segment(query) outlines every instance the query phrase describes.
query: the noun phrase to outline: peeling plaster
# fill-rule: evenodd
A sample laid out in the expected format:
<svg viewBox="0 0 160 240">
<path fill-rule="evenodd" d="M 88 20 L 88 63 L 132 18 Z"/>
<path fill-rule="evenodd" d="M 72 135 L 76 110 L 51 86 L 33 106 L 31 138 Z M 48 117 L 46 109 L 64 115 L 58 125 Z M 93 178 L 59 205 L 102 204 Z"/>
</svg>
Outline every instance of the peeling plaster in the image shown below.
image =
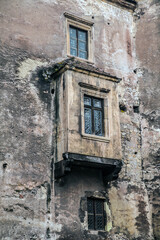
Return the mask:
<svg viewBox="0 0 160 240">
<path fill-rule="evenodd" d="M 21 63 L 18 69 L 18 77 L 21 78 L 25 78 L 33 71 L 38 67 L 43 66 L 41 65 L 45 65 L 48 63 L 41 61 L 43 60 L 38 60 L 28 59 L 24 60 L 26 61 L 21 62 Z"/>
</svg>

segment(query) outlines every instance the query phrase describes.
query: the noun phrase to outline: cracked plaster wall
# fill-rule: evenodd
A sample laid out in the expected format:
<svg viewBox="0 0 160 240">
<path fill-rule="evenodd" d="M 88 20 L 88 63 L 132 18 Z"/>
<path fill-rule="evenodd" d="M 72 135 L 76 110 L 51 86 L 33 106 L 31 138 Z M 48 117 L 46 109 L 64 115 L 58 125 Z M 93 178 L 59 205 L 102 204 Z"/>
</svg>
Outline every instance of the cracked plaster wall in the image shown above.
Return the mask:
<svg viewBox="0 0 160 240">
<path fill-rule="evenodd" d="M 108 239 L 113 240 L 126 239 L 152 240 L 152 227 L 155 239 L 160 239 L 159 226 L 159 171 L 159 152 L 158 148 L 159 134 L 159 103 L 158 78 L 159 72 L 158 39 L 159 5 L 158 1 L 139 1 L 139 6 L 134 14 L 103 1 L 97 0 L 80 1 L 30 0 L 25 1 L 11 0 L 1 0 L 0 4 L 1 50 L 0 60 L 1 70 L 1 130 L 1 155 L 0 166 L 1 188 L 0 221 L 1 239 L 64 239 L 68 240 L 89 239 Z M 61 183 L 56 184 L 54 192 L 53 169 L 53 150 L 52 131 L 54 131 L 54 123 L 52 117 L 53 106 L 49 83 L 43 79 L 41 69 L 49 63 L 66 57 L 65 19 L 63 15 L 65 11 L 71 12 L 94 22 L 94 43 L 93 52 L 95 66 L 99 67 L 112 74 L 123 78 L 118 87 L 119 98 L 120 104 L 125 106 L 125 111 L 120 110 L 121 136 L 124 164 L 119 179 L 110 185 L 108 190 L 102 184 L 101 177 L 97 172 L 73 174 L 66 181 L 66 186 Z M 80 200 L 88 189 L 92 191 L 106 191 L 112 218 L 112 228 L 107 237 L 105 233 L 91 234 L 85 232 L 80 222 L 79 213 Z M 133 111 L 133 106 L 140 106 L 140 114 Z"/>
</svg>

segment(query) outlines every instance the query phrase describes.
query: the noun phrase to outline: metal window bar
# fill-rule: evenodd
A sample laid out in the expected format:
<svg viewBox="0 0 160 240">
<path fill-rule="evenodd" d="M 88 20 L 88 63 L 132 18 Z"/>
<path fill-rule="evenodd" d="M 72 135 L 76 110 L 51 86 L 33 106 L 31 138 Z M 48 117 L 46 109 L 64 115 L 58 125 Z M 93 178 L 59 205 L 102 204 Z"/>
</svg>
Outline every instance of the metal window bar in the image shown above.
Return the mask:
<svg viewBox="0 0 160 240">
<path fill-rule="evenodd" d="M 105 228 L 105 223 L 104 206 L 104 201 L 101 199 L 88 198 L 87 200 L 88 216 L 88 229 L 93 230 L 104 230 Z"/>
</svg>

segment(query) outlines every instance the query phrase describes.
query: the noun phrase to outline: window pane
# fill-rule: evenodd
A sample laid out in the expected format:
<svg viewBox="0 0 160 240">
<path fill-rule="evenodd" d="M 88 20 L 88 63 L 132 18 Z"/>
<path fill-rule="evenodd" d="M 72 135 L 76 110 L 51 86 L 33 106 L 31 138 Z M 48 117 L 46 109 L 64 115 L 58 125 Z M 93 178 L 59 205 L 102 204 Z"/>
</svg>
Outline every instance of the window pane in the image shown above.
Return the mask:
<svg viewBox="0 0 160 240">
<path fill-rule="evenodd" d="M 98 230 L 103 230 L 104 228 L 103 216 L 95 215 L 95 229 Z"/>
<path fill-rule="evenodd" d="M 95 213 L 98 214 L 103 214 L 103 203 L 104 205 L 103 200 L 96 200 L 95 203 Z"/>
<path fill-rule="evenodd" d="M 76 49 L 72 49 L 71 47 L 70 53 L 71 55 L 76 56 L 77 56 L 77 50 Z"/>
<path fill-rule="evenodd" d="M 91 113 L 91 109 L 87 108 L 84 109 L 84 113 L 85 127 L 85 133 L 90 134 L 92 133 L 92 128 Z"/>
<path fill-rule="evenodd" d="M 91 230 L 95 229 L 94 222 L 94 215 L 88 215 L 88 229 L 93 229 Z"/>
<path fill-rule="evenodd" d="M 94 213 L 94 203 L 93 199 L 88 199 L 87 202 L 88 213 Z"/>
<path fill-rule="evenodd" d="M 93 99 L 93 106 L 99 108 L 103 107 L 102 106 L 102 100 L 98 99 Z"/>
<path fill-rule="evenodd" d="M 98 110 L 94 110 L 94 123 L 95 135 L 102 136 L 102 112 Z"/>
<path fill-rule="evenodd" d="M 91 98 L 87 96 L 84 96 L 84 104 L 90 106 L 91 106 Z"/>
<path fill-rule="evenodd" d="M 73 48 L 77 49 L 77 40 L 76 39 L 72 39 L 71 37 L 70 42 L 70 47 Z"/>
<path fill-rule="evenodd" d="M 104 201 L 101 199 L 96 199 L 88 198 L 87 201 L 88 220 L 88 229 L 97 230 L 104 230 L 105 226 L 104 211 Z"/>
<path fill-rule="evenodd" d="M 87 32 L 79 30 L 78 31 L 78 39 L 81 40 L 86 41 Z"/>
<path fill-rule="evenodd" d="M 78 41 L 78 46 L 80 51 L 81 50 L 86 51 L 86 42 Z"/>
<path fill-rule="evenodd" d="M 71 27 L 70 28 L 70 37 L 75 38 L 76 38 L 76 29 Z"/>
<path fill-rule="evenodd" d="M 85 59 L 87 59 L 87 52 L 79 51 L 78 57 Z"/>
</svg>

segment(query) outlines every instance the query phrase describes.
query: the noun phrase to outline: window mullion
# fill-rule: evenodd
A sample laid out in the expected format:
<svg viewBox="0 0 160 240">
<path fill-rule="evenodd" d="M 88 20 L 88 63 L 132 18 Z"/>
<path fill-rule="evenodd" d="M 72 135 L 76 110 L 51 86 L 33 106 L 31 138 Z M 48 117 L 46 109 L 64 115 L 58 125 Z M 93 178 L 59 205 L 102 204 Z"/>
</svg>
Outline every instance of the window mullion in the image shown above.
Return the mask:
<svg viewBox="0 0 160 240">
<path fill-rule="evenodd" d="M 94 218 L 94 230 L 96 230 L 96 218 L 95 215 L 96 217 L 95 204 L 95 200 L 93 198 L 93 204 Z"/>
<path fill-rule="evenodd" d="M 89 52 L 88 47 L 88 33 L 86 36 L 86 46 L 87 58 L 88 60 L 88 50 Z"/>
<path fill-rule="evenodd" d="M 101 119 L 102 123 L 102 135 L 104 135 L 104 102 L 102 100 L 102 121 Z"/>
<path fill-rule="evenodd" d="M 104 203 L 103 206 L 103 211 L 102 215 L 103 219 L 103 227 L 105 230 L 105 222 L 104 209 Z"/>
<path fill-rule="evenodd" d="M 96 133 L 95 132 L 94 125 L 94 113 L 93 102 L 93 98 L 91 98 L 91 107 L 92 121 L 92 134 Z"/>
</svg>

